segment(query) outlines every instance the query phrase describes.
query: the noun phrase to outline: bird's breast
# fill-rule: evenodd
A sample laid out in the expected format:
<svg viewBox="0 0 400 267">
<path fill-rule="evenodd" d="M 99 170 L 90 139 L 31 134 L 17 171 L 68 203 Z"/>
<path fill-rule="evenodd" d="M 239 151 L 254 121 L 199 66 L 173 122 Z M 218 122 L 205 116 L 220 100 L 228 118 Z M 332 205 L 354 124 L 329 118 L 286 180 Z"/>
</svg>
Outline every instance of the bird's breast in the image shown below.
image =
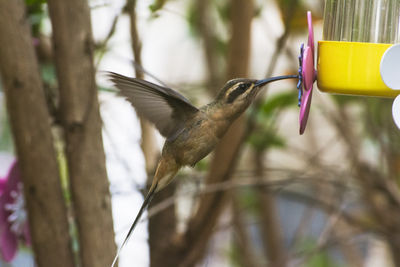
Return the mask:
<svg viewBox="0 0 400 267">
<path fill-rule="evenodd" d="M 179 135 L 173 142 L 166 141 L 163 151 L 163 155 L 165 153 L 172 154 L 173 156 L 179 164 L 193 166 L 212 151 L 220 139 L 219 132 L 219 125 L 214 121 L 204 117 L 202 118 L 198 118 L 192 122 L 187 124 L 183 131 Z"/>
</svg>

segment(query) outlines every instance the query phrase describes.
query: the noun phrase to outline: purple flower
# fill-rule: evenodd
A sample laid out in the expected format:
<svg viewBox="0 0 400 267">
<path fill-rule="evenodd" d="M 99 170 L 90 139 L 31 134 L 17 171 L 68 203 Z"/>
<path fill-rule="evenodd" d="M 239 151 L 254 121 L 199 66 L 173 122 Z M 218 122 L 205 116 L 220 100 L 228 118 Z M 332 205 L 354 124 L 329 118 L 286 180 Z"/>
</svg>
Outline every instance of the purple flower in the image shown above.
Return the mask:
<svg viewBox="0 0 400 267">
<path fill-rule="evenodd" d="M 0 178 L 0 252 L 3 259 L 7 262 L 12 261 L 16 255 L 18 248 L 18 241 L 22 240 L 28 247 L 31 243 L 27 219 L 27 214 L 25 208 L 25 203 L 22 189 L 23 187 L 20 177 L 20 171 L 18 167 L 17 161 L 14 161 L 11 166 L 8 173 L 5 177 Z"/>
</svg>

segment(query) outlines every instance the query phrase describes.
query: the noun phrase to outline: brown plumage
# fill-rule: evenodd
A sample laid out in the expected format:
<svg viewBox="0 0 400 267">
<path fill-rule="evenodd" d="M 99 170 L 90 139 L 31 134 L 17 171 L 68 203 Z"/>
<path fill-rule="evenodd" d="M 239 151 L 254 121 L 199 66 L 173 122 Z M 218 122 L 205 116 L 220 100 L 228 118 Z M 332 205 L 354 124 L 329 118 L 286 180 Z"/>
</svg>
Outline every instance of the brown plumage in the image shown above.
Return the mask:
<svg viewBox="0 0 400 267">
<path fill-rule="evenodd" d="M 171 181 L 182 166 L 193 166 L 212 151 L 234 120 L 246 110 L 262 87 L 267 83 L 283 79 L 298 78 L 296 75 L 282 76 L 262 80 L 246 79 L 236 79 L 228 81 L 219 93 L 214 101 L 200 108 L 196 108 L 183 96 L 174 90 L 139 79 L 126 77 L 122 75 L 110 72 L 109 77 L 119 91 L 119 94 L 127 99 L 135 109 L 138 115 L 143 117 L 153 123 L 158 130 L 166 139 L 158 165 L 149 191 L 131 227 L 112 264 L 114 266 L 120 251 L 131 235 L 142 214 L 150 202 L 155 193 L 162 189 Z"/>
</svg>

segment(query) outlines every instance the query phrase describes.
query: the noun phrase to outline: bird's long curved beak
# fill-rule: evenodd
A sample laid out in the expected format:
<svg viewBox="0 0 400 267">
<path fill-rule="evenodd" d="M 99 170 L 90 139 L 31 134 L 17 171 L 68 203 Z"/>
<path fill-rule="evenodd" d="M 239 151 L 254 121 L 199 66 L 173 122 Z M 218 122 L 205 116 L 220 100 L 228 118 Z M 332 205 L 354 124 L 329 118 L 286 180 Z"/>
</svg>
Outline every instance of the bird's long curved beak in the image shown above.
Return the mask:
<svg viewBox="0 0 400 267">
<path fill-rule="evenodd" d="M 297 75 L 286 75 L 284 76 L 278 76 L 269 78 L 256 81 L 255 86 L 255 87 L 259 87 L 264 86 L 264 85 L 269 83 L 272 82 L 285 79 L 297 79 L 300 77 Z"/>
</svg>

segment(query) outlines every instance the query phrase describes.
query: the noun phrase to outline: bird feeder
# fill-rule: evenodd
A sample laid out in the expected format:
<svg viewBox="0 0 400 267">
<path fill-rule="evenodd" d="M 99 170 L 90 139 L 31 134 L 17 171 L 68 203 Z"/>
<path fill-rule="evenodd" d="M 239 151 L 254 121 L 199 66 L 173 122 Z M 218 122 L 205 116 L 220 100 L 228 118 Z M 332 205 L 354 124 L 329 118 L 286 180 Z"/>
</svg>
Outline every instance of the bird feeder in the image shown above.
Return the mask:
<svg viewBox="0 0 400 267">
<path fill-rule="evenodd" d="M 323 40 L 318 42 L 317 72 L 314 68 L 314 49 L 311 13 L 308 12 L 309 37 L 307 46 L 301 50 L 299 75 L 301 85 L 299 86 L 300 118 L 300 133 L 304 133 L 311 101 L 312 85 L 316 79 L 319 88 L 322 92 L 338 94 L 396 98 L 392 107 L 394 122 L 400 129 L 400 43 L 400 29 L 400 0 L 325 0 L 323 31 Z"/>
</svg>

